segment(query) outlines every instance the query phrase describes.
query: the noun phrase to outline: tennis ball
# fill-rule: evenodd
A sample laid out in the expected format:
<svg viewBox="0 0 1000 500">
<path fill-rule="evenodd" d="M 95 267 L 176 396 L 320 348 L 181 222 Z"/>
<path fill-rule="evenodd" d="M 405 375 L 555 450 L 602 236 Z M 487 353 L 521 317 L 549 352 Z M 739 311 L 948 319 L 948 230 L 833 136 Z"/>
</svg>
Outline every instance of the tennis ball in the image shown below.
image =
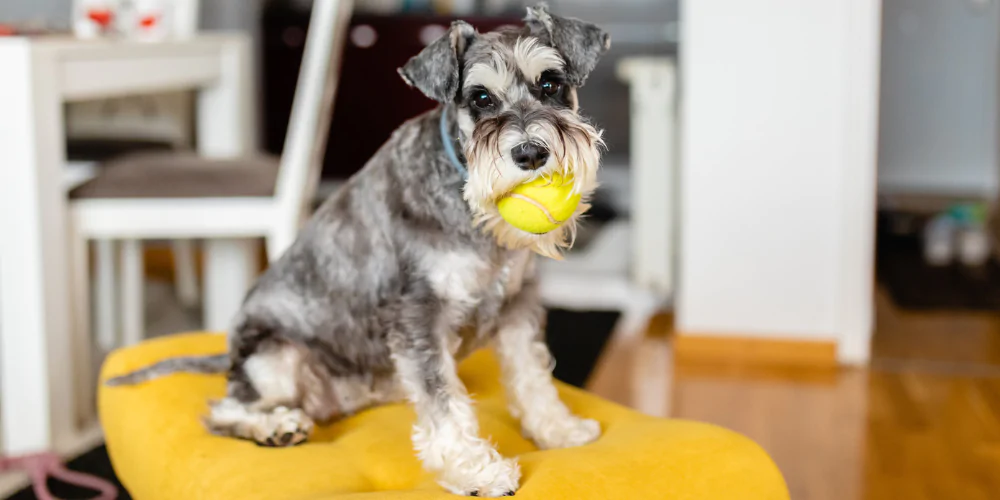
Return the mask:
<svg viewBox="0 0 1000 500">
<path fill-rule="evenodd" d="M 581 195 L 573 193 L 573 177 L 564 178 L 559 173 L 546 178 L 539 178 L 518 186 L 497 202 L 499 213 L 509 224 L 526 232 L 537 234 L 544 234 L 555 229 L 572 216 L 580 202 Z"/>
</svg>

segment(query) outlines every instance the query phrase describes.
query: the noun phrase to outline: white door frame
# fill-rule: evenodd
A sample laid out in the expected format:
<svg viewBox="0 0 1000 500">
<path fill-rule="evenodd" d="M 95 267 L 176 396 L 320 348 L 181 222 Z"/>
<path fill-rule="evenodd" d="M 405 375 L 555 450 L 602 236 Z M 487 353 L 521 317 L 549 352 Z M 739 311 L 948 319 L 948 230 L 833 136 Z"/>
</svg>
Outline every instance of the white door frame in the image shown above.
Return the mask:
<svg viewBox="0 0 1000 500">
<path fill-rule="evenodd" d="M 843 246 L 841 251 L 844 273 L 840 284 L 838 360 L 841 364 L 854 365 L 867 364 L 870 358 L 871 342 L 874 326 L 874 267 L 876 227 L 878 122 L 881 49 L 881 0 L 848 0 L 850 31 L 845 39 L 849 46 L 844 71 L 848 82 L 845 157 L 841 198 Z"/>
</svg>

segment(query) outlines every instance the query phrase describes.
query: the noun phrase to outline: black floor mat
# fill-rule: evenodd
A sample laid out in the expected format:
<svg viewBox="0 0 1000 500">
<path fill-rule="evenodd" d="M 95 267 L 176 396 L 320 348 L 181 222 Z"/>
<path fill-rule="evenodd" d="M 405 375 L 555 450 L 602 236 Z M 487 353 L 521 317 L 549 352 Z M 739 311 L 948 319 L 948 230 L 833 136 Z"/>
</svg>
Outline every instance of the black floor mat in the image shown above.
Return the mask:
<svg viewBox="0 0 1000 500">
<path fill-rule="evenodd" d="M 620 316 L 619 312 L 601 311 L 592 311 L 582 312 L 551 309 L 548 315 L 548 324 L 546 329 L 547 343 L 556 363 L 553 373 L 558 380 L 577 387 L 583 387 L 593 370 L 599 357 L 612 333 L 615 324 Z"/>
<path fill-rule="evenodd" d="M 549 311 L 547 327 L 547 338 L 550 349 L 556 361 L 554 372 L 556 378 L 568 384 L 581 387 L 586 383 L 603 349 L 611 335 L 613 328 L 619 317 L 619 313 L 602 311 L 580 312 L 553 309 Z M 114 473 L 105 447 L 101 446 L 70 462 L 69 469 L 85 472 L 110 480 L 120 489 L 119 500 L 132 500 L 130 496 L 121 485 Z M 94 497 L 93 492 L 49 481 L 49 489 L 57 498 L 68 500 Z M 11 496 L 7 500 L 36 500 L 36 497 L 29 487 Z"/>
<path fill-rule="evenodd" d="M 915 229 L 904 231 L 898 230 L 898 224 L 891 224 L 891 218 L 897 215 L 882 213 L 879 218 L 876 267 L 879 281 L 888 292 L 896 305 L 906 309 L 931 310 L 939 309 L 981 311 L 1000 311 L 1000 266 L 993 260 L 981 267 L 974 268 L 956 264 L 945 266 L 932 266 L 926 263 L 922 255 L 921 220 L 909 225 Z"/>
</svg>

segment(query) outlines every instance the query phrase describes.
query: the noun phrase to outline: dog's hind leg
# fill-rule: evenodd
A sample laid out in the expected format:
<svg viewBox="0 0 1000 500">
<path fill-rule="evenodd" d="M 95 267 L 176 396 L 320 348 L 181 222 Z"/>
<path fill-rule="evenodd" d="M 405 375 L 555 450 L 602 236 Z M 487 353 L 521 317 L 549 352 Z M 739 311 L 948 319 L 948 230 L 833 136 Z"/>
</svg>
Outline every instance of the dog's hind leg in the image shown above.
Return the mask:
<svg viewBox="0 0 1000 500">
<path fill-rule="evenodd" d="M 274 447 L 291 446 L 304 442 L 310 436 L 314 423 L 301 409 L 291 409 L 285 406 L 279 406 L 264 410 L 257 408 L 254 403 L 245 403 L 231 397 L 226 397 L 211 404 L 210 414 L 205 419 L 206 427 L 214 434 L 251 440 L 262 446 L 270 446 Z"/>
<path fill-rule="evenodd" d="M 274 343 L 264 347 L 235 365 L 230 375 L 226 398 L 212 403 L 205 423 L 211 433 L 251 440 L 263 446 L 293 446 L 307 439 L 316 421 L 326 421 L 356 412 L 375 405 L 405 399 L 399 386 L 392 374 L 381 375 L 332 377 L 327 369 L 306 349 L 287 343 Z"/>
<path fill-rule="evenodd" d="M 303 350 L 290 344 L 273 342 L 259 348 L 252 354 L 236 363 L 229 375 L 227 397 L 212 403 L 204 424 L 214 434 L 252 440 L 263 446 L 291 446 L 306 441 L 313 428 L 315 418 L 325 418 L 335 412 L 330 394 L 330 385 L 315 370 L 315 365 L 308 360 Z"/>
</svg>

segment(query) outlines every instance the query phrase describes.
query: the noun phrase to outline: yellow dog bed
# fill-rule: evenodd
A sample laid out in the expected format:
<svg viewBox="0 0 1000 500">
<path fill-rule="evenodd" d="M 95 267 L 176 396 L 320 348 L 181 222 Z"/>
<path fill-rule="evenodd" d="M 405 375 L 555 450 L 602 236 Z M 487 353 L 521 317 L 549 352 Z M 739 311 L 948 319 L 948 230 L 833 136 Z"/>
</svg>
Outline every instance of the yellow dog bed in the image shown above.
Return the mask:
<svg viewBox="0 0 1000 500">
<path fill-rule="evenodd" d="M 261 448 L 250 442 L 209 435 L 199 423 L 208 399 L 224 395 L 224 376 L 177 374 L 137 386 L 99 388 L 99 409 L 113 466 L 123 483 L 136 500 L 229 500 L 430 499 L 458 498 L 436 486 L 432 475 L 423 471 L 411 447 L 409 433 L 415 415 L 403 404 L 375 408 L 327 426 L 319 426 L 308 443 L 292 448 Z M 521 436 L 518 422 L 509 415 L 498 379 L 498 367 L 490 352 L 483 350 L 461 364 L 460 375 L 477 404 L 482 433 L 496 442 L 502 455 L 518 457 L 523 475 L 516 499 L 558 499 L 788 500 L 788 493 L 781 475 L 769 457 L 753 442 L 728 430 L 701 423 L 647 417 L 564 385 L 558 386 L 563 399 L 576 413 L 600 421 L 604 435 L 596 442 L 580 448 L 540 451 Z M 102 380 L 169 357 L 224 352 L 225 340 L 220 335 L 188 334 L 150 341 L 113 353 L 103 367 Z"/>
</svg>

